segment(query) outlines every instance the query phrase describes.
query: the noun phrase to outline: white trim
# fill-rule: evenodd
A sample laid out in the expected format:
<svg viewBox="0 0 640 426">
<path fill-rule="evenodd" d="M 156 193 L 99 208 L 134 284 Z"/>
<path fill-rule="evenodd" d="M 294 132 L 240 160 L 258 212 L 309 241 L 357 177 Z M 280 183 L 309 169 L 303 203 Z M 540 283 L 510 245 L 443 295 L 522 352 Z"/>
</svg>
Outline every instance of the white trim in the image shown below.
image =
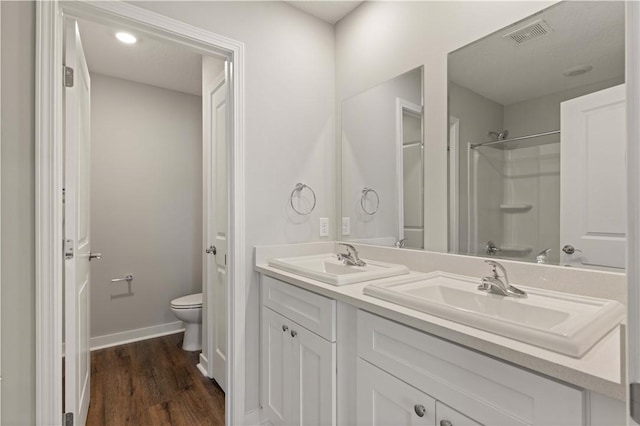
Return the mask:
<svg viewBox="0 0 640 426">
<path fill-rule="evenodd" d="M 403 144 L 404 146 L 403 117 L 404 111 L 408 111 L 420 117 L 421 124 L 423 122 L 422 111 L 422 106 L 411 102 L 405 99 L 397 97 L 396 102 L 396 187 L 398 194 L 398 237 L 397 241 L 404 239 L 404 197 L 403 190 L 404 186 L 403 163 Z M 423 200 L 420 200 L 420 204 L 423 205 Z M 422 163 L 424 169 L 424 157 Z M 423 224 L 423 234 L 424 232 L 424 222 Z M 424 142 L 421 141 L 424 147 Z M 422 130 L 421 137 L 422 139 Z"/>
<path fill-rule="evenodd" d="M 199 356 L 200 361 L 196 366 L 198 369 L 202 374 L 204 376 L 208 378 L 210 377 L 208 373 L 208 360 L 205 355 L 201 352 Z"/>
<path fill-rule="evenodd" d="M 184 324 L 181 320 L 180 321 L 141 328 L 105 335 L 90 338 L 90 351 L 126 344 L 149 339 L 179 333 L 184 331 Z"/>
<path fill-rule="evenodd" d="M 628 295 L 627 361 L 628 383 L 640 382 L 640 230 L 640 123 L 637 119 L 640 115 L 640 2 L 626 2 L 626 62 L 627 136 L 627 198 L 628 202 L 627 211 L 627 256 L 626 267 Z M 629 417 L 629 424 L 636 423 Z"/>
<path fill-rule="evenodd" d="M 38 2 L 36 16 L 36 126 L 35 130 L 36 156 L 35 172 L 36 176 L 36 318 L 36 425 L 61 423 L 62 405 L 62 249 L 62 139 L 61 126 L 62 32 L 61 18 L 56 2 Z"/>
<path fill-rule="evenodd" d="M 459 133 L 460 119 L 451 115 L 449 118 L 449 206 L 449 252 L 459 253 L 459 184 L 458 180 L 459 172 Z"/>
<path fill-rule="evenodd" d="M 36 424 L 41 425 L 61 424 L 62 407 L 62 320 L 62 165 L 61 155 L 63 142 L 61 130 L 62 50 L 61 13 L 109 24 L 122 24 L 218 57 L 229 57 L 233 65 L 230 81 L 232 88 L 231 110 L 233 115 L 231 145 L 228 150 L 230 159 L 229 252 L 229 316 L 228 333 L 229 361 L 227 371 L 229 387 L 225 404 L 226 424 L 245 424 L 245 290 L 246 286 L 245 211 L 244 71 L 245 63 L 243 43 L 210 32 L 124 2 L 75 2 L 39 1 L 37 5 L 36 112 L 36 345 Z"/>
</svg>

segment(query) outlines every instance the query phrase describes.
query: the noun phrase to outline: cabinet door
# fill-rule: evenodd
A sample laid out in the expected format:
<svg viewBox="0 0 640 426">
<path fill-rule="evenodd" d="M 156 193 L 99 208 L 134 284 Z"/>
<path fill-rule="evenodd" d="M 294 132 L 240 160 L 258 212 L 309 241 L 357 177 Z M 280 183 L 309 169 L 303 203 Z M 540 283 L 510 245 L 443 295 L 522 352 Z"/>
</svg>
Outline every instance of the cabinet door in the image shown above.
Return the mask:
<svg viewBox="0 0 640 426">
<path fill-rule="evenodd" d="M 357 380 L 357 423 L 361 425 L 384 426 L 392 425 L 396 426 L 413 425 L 435 425 L 435 400 L 422 392 L 391 375 L 361 359 L 358 359 Z"/>
<path fill-rule="evenodd" d="M 335 425 L 336 421 L 336 344 L 326 340 L 296 323 L 292 323 L 289 335 L 292 341 L 292 358 L 289 367 L 292 371 L 291 380 L 291 387 L 293 407 L 292 425 Z"/>
<path fill-rule="evenodd" d="M 481 426 L 481 424 L 467 417 L 455 410 L 454 410 L 438 401 L 436 403 L 436 425 L 441 426 Z"/>
<path fill-rule="evenodd" d="M 267 308 L 263 308 L 262 329 L 262 403 L 265 414 L 274 425 L 292 424 L 291 419 L 291 390 L 289 385 L 291 369 L 291 353 L 292 341 L 290 334 L 291 321 Z"/>
</svg>

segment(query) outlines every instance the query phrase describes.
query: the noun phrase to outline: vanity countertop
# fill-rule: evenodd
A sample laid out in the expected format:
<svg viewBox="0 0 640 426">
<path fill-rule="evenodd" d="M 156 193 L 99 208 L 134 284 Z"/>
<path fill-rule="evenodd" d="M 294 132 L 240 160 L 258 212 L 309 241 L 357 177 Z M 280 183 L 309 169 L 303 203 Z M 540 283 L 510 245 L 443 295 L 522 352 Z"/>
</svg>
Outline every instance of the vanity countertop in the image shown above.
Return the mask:
<svg viewBox="0 0 640 426">
<path fill-rule="evenodd" d="M 588 390 L 592 391 L 620 400 L 624 400 L 626 388 L 624 384 L 624 326 L 618 326 L 602 339 L 580 359 L 574 358 L 522 342 L 477 329 L 369 296 L 363 293 L 363 288 L 371 282 L 362 282 L 339 287 L 304 277 L 269 266 L 264 252 L 256 253 L 256 271 L 296 286 L 357 307 L 477 351 Z M 310 253 L 299 252 L 303 256 Z M 279 253 L 271 252 L 278 257 Z"/>
</svg>

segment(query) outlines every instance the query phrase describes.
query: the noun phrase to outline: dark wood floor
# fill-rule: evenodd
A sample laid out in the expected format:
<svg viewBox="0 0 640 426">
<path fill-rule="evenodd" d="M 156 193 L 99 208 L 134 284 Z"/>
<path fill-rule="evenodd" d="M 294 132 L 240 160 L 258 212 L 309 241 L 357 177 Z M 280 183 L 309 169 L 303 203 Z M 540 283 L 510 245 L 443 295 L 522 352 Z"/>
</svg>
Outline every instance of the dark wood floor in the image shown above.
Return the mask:
<svg viewBox="0 0 640 426">
<path fill-rule="evenodd" d="M 91 426 L 102 425 L 114 426 L 133 425 L 224 425 L 224 394 L 215 382 L 205 377 L 197 370 L 198 352 L 189 352 L 181 350 L 182 334 L 177 334 L 95 351 L 91 355 L 92 370 L 91 379 L 91 402 L 89 410 L 87 424 Z"/>
</svg>

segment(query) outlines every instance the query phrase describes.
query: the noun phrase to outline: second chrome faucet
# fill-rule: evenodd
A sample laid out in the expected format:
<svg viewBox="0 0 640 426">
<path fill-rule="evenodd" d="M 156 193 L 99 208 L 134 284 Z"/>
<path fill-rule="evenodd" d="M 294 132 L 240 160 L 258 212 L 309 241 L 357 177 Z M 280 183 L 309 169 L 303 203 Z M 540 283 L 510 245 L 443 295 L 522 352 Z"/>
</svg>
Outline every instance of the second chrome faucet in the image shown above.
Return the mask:
<svg viewBox="0 0 640 426">
<path fill-rule="evenodd" d="M 491 269 L 492 275 L 483 277 L 481 283 L 478 287 L 478 290 L 485 291 L 492 294 L 521 298 L 527 297 L 525 292 L 509 284 L 509 282 L 506 270 L 501 264 L 492 260 L 485 260 L 486 264 L 490 265 Z M 499 270 L 502 274 L 500 276 Z"/>
<path fill-rule="evenodd" d="M 354 246 L 350 244 L 346 243 L 339 243 L 340 246 L 345 246 L 347 253 L 339 253 L 337 256 L 338 260 L 342 260 L 345 265 L 354 266 L 366 266 L 365 262 L 358 257 L 358 252 Z"/>
</svg>

